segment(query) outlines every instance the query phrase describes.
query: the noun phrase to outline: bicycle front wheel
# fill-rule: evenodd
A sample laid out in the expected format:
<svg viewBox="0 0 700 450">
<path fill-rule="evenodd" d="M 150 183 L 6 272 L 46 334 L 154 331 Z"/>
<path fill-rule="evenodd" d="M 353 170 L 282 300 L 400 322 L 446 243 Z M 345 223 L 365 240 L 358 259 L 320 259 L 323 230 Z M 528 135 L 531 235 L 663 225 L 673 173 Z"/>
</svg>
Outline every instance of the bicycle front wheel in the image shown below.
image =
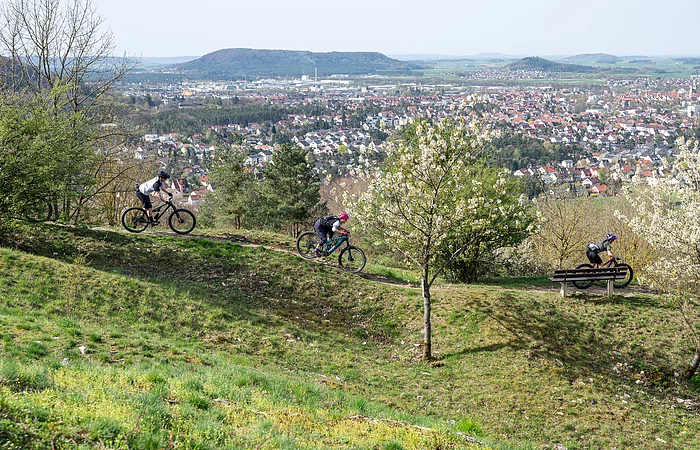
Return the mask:
<svg viewBox="0 0 700 450">
<path fill-rule="evenodd" d="M 362 250 L 353 246 L 348 246 L 341 251 L 338 261 L 340 266 L 346 271 L 352 273 L 358 273 L 365 267 L 366 261 L 366 256 Z"/>
<path fill-rule="evenodd" d="M 627 273 L 626 278 L 619 280 L 615 280 L 612 285 L 616 288 L 623 288 L 629 285 L 631 282 L 633 278 L 633 272 L 632 268 L 628 264 L 622 263 L 617 265 L 616 267 L 626 267 L 627 269 Z"/>
<path fill-rule="evenodd" d="M 22 215 L 24 219 L 30 222 L 45 222 L 51 220 L 51 216 L 53 215 L 53 207 L 49 201 L 40 197 L 39 199 L 26 206 Z"/>
<path fill-rule="evenodd" d="M 143 231 L 147 228 L 149 223 L 147 215 L 145 209 L 136 207 L 128 208 L 122 215 L 121 220 L 123 227 L 130 232 L 139 233 Z"/>
<path fill-rule="evenodd" d="M 301 234 L 298 238 L 296 242 L 296 247 L 298 252 L 303 258 L 307 259 L 311 259 L 315 257 L 314 250 L 317 246 L 319 242 L 318 238 L 315 232 L 308 231 Z"/>
<path fill-rule="evenodd" d="M 188 210 L 184 209 L 175 209 L 173 213 L 169 217 L 169 227 L 175 232 L 179 234 L 186 234 L 191 232 L 194 228 L 196 224 L 196 219 L 193 213 Z"/>
<path fill-rule="evenodd" d="M 593 283 L 593 281 L 574 281 L 572 282 L 575 287 L 579 289 L 586 289 L 590 287 Z M 589 268 L 593 268 L 593 265 L 589 264 L 581 264 L 576 267 L 576 269 Z"/>
</svg>

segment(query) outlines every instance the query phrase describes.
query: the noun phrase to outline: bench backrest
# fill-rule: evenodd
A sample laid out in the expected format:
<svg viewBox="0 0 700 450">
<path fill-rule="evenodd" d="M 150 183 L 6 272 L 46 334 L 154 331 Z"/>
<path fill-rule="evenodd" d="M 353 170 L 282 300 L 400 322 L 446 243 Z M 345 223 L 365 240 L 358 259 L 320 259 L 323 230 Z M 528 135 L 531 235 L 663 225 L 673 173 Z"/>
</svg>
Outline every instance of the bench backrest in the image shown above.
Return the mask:
<svg viewBox="0 0 700 450">
<path fill-rule="evenodd" d="M 601 280 L 617 280 L 626 278 L 627 274 L 627 267 L 623 266 L 621 267 L 599 268 L 589 268 L 573 269 L 555 270 L 554 275 L 549 279 L 552 281 L 578 281 Z"/>
</svg>

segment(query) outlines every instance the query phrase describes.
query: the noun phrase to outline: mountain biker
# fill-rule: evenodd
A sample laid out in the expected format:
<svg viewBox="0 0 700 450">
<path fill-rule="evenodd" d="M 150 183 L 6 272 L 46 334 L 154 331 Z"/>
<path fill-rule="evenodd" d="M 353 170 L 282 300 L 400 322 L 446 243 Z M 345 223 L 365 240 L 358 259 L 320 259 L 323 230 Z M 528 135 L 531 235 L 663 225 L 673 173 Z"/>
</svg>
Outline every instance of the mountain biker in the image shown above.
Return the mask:
<svg viewBox="0 0 700 450">
<path fill-rule="evenodd" d="M 314 225 L 314 229 L 319 239 L 319 243 L 314 250 L 315 256 L 321 256 L 322 249 L 326 243 L 328 238 L 332 238 L 335 232 L 339 231 L 346 235 L 350 232 L 342 226 L 349 220 L 349 215 L 344 211 L 335 216 L 328 216 L 319 218 Z"/>
<path fill-rule="evenodd" d="M 153 220 L 152 211 L 152 205 L 149 194 L 156 191 L 161 201 L 165 202 L 167 201 L 163 195 L 163 192 L 167 193 L 169 197 L 168 199 L 172 199 L 173 195 L 166 189 L 164 184 L 166 180 L 170 178 L 169 174 L 164 171 L 160 171 L 156 177 L 145 182 L 137 186 L 136 191 L 137 196 L 146 210 L 149 222 L 152 226 L 158 224 Z"/>
<path fill-rule="evenodd" d="M 597 267 L 604 262 L 598 254 L 604 251 L 607 251 L 609 258 L 614 258 L 615 256 L 612 251 L 611 247 L 611 243 L 615 241 L 619 237 L 612 233 L 608 233 L 603 241 L 599 244 L 594 244 L 590 243 L 587 247 L 586 255 L 590 263 L 595 265 Z"/>
</svg>

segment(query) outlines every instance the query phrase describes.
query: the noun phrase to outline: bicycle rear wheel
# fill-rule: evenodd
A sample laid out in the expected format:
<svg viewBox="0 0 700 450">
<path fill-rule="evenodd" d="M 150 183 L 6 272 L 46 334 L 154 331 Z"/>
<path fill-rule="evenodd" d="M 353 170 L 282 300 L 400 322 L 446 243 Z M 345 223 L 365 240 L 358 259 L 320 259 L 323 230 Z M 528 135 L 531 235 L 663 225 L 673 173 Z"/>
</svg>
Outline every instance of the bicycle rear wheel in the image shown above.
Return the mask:
<svg viewBox="0 0 700 450">
<path fill-rule="evenodd" d="M 196 219 L 193 213 L 188 210 L 184 209 L 175 209 L 173 213 L 169 217 L 168 223 L 170 228 L 175 232 L 179 234 L 186 234 L 191 232 L 194 228 L 196 224 Z"/>
<path fill-rule="evenodd" d="M 590 287 L 593 283 L 593 281 L 574 281 L 572 282 L 575 287 L 579 289 L 586 289 Z M 576 269 L 589 268 L 593 268 L 593 265 L 585 263 L 577 266 Z"/>
<path fill-rule="evenodd" d="M 314 250 L 319 243 L 318 237 L 316 236 L 315 232 L 308 231 L 301 234 L 298 238 L 296 243 L 296 247 L 298 252 L 303 258 L 307 259 L 311 259 L 315 257 Z"/>
<path fill-rule="evenodd" d="M 366 256 L 362 250 L 353 246 L 348 246 L 340 252 L 338 260 L 340 266 L 346 271 L 352 273 L 358 273 L 365 267 L 366 261 Z"/>
<path fill-rule="evenodd" d="M 145 209 L 136 207 L 128 208 L 122 215 L 121 220 L 123 227 L 130 232 L 139 233 L 143 231 L 147 228 L 149 223 L 147 214 Z"/>
<path fill-rule="evenodd" d="M 633 278 L 633 272 L 632 268 L 628 264 L 622 263 L 621 264 L 617 264 L 616 267 L 626 267 L 627 269 L 627 275 L 625 279 L 619 280 L 615 280 L 612 285 L 616 288 L 623 288 L 629 285 L 631 282 Z"/>
</svg>

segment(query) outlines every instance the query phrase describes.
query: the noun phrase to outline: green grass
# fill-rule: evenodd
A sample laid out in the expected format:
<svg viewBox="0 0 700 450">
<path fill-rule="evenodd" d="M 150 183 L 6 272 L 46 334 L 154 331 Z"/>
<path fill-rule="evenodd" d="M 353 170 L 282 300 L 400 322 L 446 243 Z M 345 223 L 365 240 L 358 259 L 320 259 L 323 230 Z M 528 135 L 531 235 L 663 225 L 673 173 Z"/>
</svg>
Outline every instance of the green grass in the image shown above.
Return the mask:
<svg viewBox="0 0 700 450">
<path fill-rule="evenodd" d="M 611 298 L 581 293 L 565 299 L 540 279 L 502 279 L 471 286 L 443 284 L 433 289 L 434 363 L 420 362 L 422 301 L 419 289 L 366 279 L 284 252 L 213 234 L 208 239 L 120 233 L 8 222 L 0 237 L 0 324 L 0 448 L 98 448 L 337 448 L 372 449 L 472 448 L 464 434 L 498 449 L 542 448 L 560 443 L 570 448 L 696 448 L 700 443 L 700 418 L 676 400 L 700 398 L 700 386 L 680 380 L 672 373 L 687 363 L 692 353 L 680 316 L 655 296 L 644 294 Z M 373 273 L 402 283 L 410 276 L 377 267 Z M 264 245 L 286 247 L 291 239 L 266 234 Z"/>
<path fill-rule="evenodd" d="M 479 281 L 480 284 L 501 286 L 505 288 L 517 288 L 540 287 L 551 287 L 552 283 L 549 281 L 548 276 L 519 276 L 517 277 L 496 277 L 486 278 Z"/>
</svg>

